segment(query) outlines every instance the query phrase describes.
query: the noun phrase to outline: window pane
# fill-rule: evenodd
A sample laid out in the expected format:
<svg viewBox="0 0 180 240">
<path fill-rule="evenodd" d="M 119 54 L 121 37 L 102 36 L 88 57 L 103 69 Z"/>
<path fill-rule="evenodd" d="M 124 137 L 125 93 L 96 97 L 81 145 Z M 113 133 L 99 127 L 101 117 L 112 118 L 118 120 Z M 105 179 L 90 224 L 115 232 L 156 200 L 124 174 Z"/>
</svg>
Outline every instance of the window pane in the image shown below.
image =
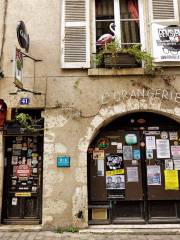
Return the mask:
<svg viewBox="0 0 180 240">
<path fill-rule="evenodd" d="M 102 20 L 105 19 L 114 19 L 114 1 L 112 0 L 96 0 L 96 19 Z"/>
<path fill-rule="evenodd" d="M 138 0 L 120 0 L 120 10 L 121 34 L 121 38 L 122 44 L 125 43 L 140 43 L 139 21 Z"/>
</svg>

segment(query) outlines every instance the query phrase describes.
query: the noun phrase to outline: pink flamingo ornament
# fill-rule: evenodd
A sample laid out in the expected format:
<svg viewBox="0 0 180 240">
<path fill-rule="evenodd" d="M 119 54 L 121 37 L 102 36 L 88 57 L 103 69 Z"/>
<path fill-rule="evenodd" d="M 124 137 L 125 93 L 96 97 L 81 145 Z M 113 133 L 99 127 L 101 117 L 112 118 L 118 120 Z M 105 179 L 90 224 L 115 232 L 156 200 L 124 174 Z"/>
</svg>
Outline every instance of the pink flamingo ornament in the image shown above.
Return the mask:
<svg viewBox="0 0 180 240">
<path fill-rule="evenodd" d="M 111 42 L 111 41 L 115 39 L 115 31 L 112 27 L 114 26 L 114 23 L 111 23 L 109 26 L 109 27 L 111 31 L 114 35 L 114 36 L 111 34 L 104 34 L 97 40 L 96 45 L 99 46 L 106 46 L 106 44 Z"/>
</svg>

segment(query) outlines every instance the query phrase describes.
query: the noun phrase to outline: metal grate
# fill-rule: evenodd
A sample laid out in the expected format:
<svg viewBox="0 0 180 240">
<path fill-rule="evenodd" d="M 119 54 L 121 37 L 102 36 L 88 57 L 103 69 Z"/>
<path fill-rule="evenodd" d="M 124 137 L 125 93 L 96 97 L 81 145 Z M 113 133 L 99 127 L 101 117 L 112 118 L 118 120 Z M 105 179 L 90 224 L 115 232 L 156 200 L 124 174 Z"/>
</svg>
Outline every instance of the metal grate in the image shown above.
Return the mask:
<svg viewBox="0 0 180 240">
<path fill-rule="evenodd" d="M 85 21 L 86 19 L 85 13 L 86 11 L 86 0 L 66 0 L 65 11 L 65 20 L 66 22 L 70 22 Z"/>
<path fill-rule="evenodd" d="M 173 19 L 175 18 L 174 7 L 174 1 L 172 0 L 168 0 L 164 1 L 160 0 L 152 0 L 153 12 L 153 18 L 154 20 L 163 19 Z"/>
</svg>

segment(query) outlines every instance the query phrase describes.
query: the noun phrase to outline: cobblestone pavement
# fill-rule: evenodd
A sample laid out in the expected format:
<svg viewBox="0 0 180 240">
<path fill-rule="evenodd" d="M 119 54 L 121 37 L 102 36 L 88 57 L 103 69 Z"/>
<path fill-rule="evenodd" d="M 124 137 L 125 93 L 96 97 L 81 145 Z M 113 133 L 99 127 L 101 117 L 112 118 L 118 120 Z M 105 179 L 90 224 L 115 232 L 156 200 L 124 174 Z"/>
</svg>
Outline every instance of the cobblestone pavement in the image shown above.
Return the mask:
<svg viewBox="0 0 180 240">
<path fill-rule="evenodd" d="M 137 234 L 133 235 L 132 233 L 130 234 L 109 234 L 102 234 L 72 233 L 63 233 L 63 234 L 51 232 L 51 231 L 30 232 L 17 232 L 1 231 L 0 234 L 0 240 L 51 240 L 167 240 L 178 240 L 180 239 L 180 235 L 153 235 L 142 235 Z"/>
</svg>

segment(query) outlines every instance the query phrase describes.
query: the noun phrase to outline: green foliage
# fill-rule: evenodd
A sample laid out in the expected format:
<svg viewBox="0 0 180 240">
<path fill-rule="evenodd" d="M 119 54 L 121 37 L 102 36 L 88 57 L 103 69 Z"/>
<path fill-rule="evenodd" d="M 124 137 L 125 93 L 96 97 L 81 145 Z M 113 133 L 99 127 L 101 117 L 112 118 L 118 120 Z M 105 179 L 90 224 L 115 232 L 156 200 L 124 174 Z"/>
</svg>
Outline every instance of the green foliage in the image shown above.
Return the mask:
<svg viewBox="0 0 180 240">
<path fill-rule="evenodd" d="M 118 53 L 127 53 L 135 57 L 136 61 L 139 63 L 144 62 L 144 68 L 146 73 L 149 74 L 154 74 L 156 69 L 155 65 L 153 63 L 153 58 L 149 53 L 144 50 L 141 50 L 141 46 L 139 45 L 132 45 L 129 47 L 120 47 L 119 43 L 117 41 L 113 41 L 101 49 L 100 50 L 96 55 L 96 66 L 99 67 L 103 65 L 103 55 L 106 53 L 110 53 L 113 55 L 117 54 Z"/>
<path fill-rule="evenodd" d="M 79 230 L 79 229 L 75 227 L 71 226 L 67 226 L 69 227 L 60 228 L 62 227 L 57 227 L 55 231 L 57 233 L 61 233 L 61 234 L 65 232 L 75 233 L 80 231 Z"/>
</svg>

